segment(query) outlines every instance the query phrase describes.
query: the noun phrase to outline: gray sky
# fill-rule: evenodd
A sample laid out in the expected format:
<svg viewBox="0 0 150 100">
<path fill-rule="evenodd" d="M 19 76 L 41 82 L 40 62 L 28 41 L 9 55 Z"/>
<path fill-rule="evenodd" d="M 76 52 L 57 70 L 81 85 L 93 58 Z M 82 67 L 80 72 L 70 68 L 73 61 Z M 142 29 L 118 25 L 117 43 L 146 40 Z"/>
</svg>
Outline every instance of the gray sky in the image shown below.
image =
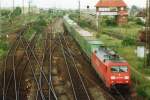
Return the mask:
<svg viewBox="0 0 150 100">
<path fill-rule="evenodd" d="M 78 6 L 78 2 L 79 0 L 30 0 L 31 1 L 32 1 L 32 5 L 37 5 L 39 7 L 46 8 L 50 8 L 54 7 L 59 8 L 75 8 L 75 10 Z M 130 8 L 132 5 L 136 5 L 140 7 L 145 7 L 146 0 L 124 0 L 128 5 Z M 81 8 L 86 8 L 87 5 L 90 5 L 90 8 L 94 8 L 95 4 L 100 0 L 80 0 L 81 1 Z M 1 2 L 1 6 L 4 7 L 11 7 L 13 3 L 12 2 L 13 0 L 4 0 L 0 0 Z M 24 0 L 15 0 L 13 1 L 15 1 L 15 6 L 20 6 L 22 5 L 22 1 Z M 29 0 L 25 0 L 23 1 L 25 2 L 25 6 L 27 6 L 27 5 L 29 1 Z"/>
</svg>

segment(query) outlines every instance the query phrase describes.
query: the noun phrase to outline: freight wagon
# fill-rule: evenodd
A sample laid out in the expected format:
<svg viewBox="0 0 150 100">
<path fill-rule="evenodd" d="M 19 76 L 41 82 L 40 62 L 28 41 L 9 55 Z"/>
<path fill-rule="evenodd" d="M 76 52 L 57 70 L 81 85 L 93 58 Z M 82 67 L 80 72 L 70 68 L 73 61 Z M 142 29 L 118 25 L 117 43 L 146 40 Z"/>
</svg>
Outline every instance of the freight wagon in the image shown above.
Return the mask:
<svg viewBox="0 0 150 100">
<path fill-rule="evenodd" d="M 80 27 L 72 20 L 67 16 L 65 16 L 64 19 L 64 24 L 66 28 L 70 34 L 75 40 L 79 45 L 82 50 L 87 56 L 90 60 L 91 63 L 93 67 L 96 71 L 99 76 L 103 81 L 105 83 L 106 87 L 111 88 L 114 86 L 129 86 L 131 85 L 130 76 L 130 67 L 128 63 L 122 58 L 113 51 L 105 46 L 101 41 L 95 38 L 93 34 L 85 30 L 84 30 Z"/>
<path fill-rule="evenodd" d="M 94 37 L 92 33 L 89 32 L 84 30 L 81 28 L 73 21 L 66 16 L 65 19 L 67 20 L 64 20 L 64 23 L 68 31 L 77 42 L 79 45 L 89 58 L 91 58 L 91 55 L 94 50 L 100 46 L 104 44 L 103 43 Z"/>
</svg>

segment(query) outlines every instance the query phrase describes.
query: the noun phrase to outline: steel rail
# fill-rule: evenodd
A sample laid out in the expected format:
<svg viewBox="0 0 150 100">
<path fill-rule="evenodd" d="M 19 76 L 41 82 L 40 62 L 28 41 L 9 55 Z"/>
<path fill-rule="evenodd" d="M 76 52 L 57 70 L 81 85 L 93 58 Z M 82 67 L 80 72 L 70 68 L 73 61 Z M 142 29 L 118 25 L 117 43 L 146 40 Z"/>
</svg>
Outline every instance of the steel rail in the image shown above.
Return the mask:
<svg viewBox="0 0 150 100">
<path fill-rule="evenodd" d="M 45 47 L 46 43 L 46 40 L 44 38 L 44 44 L 43 51 L 44 51 L 42 55 L 42 60 L 41 64 L 40 69 L 41 70 L 43 70 L 45 55 L 46 47 L 45 49 L 46 45 Z M 40 88 L 42 88 L 42 74 L 40 70 L 40 72 L 39 80 Z M 37 92 L 37 97 L 38 97 L 39 89 Z M 38 98 L 36 98 L 36 100 L 38 100 Z M 43 71 L 43 72 L 44 72 L 45 71 Z"/>
<path fill-rule="evenodd" d="M 22 69 L 21 74 L 19 78 L 18 91 L 18 99 L 19 97 L 19 90 L 21 85 L 21 81 L 23 76 L 23 74 L 26 69 L 29 62 L 28 60 L 24 63 L 23 67 L 23 71 Z M 31 45 L 31 49 L 34 49 L 35 48 L 35 44 L 33 43 L 36 43 L 37 39 L 36 40 L 36 35 L 34 35 L 32 39 L 31 38 L 29 45 L 28 45 L 27 44 L 26 50 L 30 49 L 29 48 L 29 46 L 30 44 Z M 31 52 L 29 55 L 29 59 L 31 56 Z M 23 55 L 24 58 L 25 54 L 25 52 Z M 20 66 L 19 64 L 18 66 Z"/>
<path fill-rule="evenodd" d="M 38 60 L 38 59 L 35 54 L 33 50 L 32 50 L 30 45 L 25 41 L 25 40 L 23 41 L 27 43 L 29 47 L 29 51 L 30 51 L 33 57 L 38 65 L 39 70 L 40 69 L 41 65 L 39 61 Z M 44 76 L 44 78 L 48 84 L 48 79 L 47 79 L 45 74 L 43 70 L 40 70 L 41 71 L 43 76 Z"/>
<path fill-rule="evenodd" d="M 13 51 L 13 50 L 17 48 L 16 45 L 17 45 L 19 41 L 19 37 L 23 34 L 26 28 L 23 28 L 25 29 L 21 29 L 23 30 L 19 32 L 17 36 L 16 40 L 13 44 L 9 50 L 5 60 L 4 71 L 4 72 L 3 76 L 4 74 L 3 79 L 4 77 L 3 84 L 3 90 L 2 88 L 3 92 L 3 100 L 5 100 L 5 95 L 7 95 L 7 91 L 10 83 L 11 77 L 12 79 L 13 72 L 11 72 L 8 82 L 7 86 L 6 83 L 6 75 L 7 63 L 9 58 L 9 54 L 10 55 L 12 51 L 14 52 L 16 51 Z M 14 68 L 14 63 L 13 66 Z M 15 78 L 15 77 L 14 76 L 14 78 Z M 5 88 L 6 88 L 6 89 L 5 90 Z"/>
<path fill-rule="evenodd" d="M 25 40 L 23 40 L 20 38 L 22 44 L 25 49 L 25 52 L 27 56 L 28 62 L 29 60 L 29 65 L 33 75 L 35 81 L 37 86 L 38 90 L 40 90 L 40 95 L 41 93 L 42 100 L 46 100 L 41 88 L 40 88 L 38 80 L 35 74 L 35 71 L 33 70 L 33 66 L 30 60 L 28 52 L 26 48 L 25 47 L 24 43 L 27 43 L 29 47 L 31 50 L 32 52 L 32 50 L 29 45 Z"/>
<path fill-rule="evenodd" d="M 35 60 L 38 65 L 38 67 L 40 70 L 40 71 L 44 77 L 44 78 L 48 84 L 50 88 L 52 91 L 53 92 L 52 88 L 51 87 L 51 83 L 50 85 L 48 80 L 49 79 L 47 79 L 45 74 L 43 70 L 40 69 L 42 65 L 41 65 L 33 51 L 30 46 L 29 44 L 29 49 Z"/>
<path fill-rule="evenodd" d="M 56 47 L 56 44 L 52 50 L 52 39 L 51 41 L 52 37 L 52 25 L 51 27 L 51 34 L 49 33 L 47 37 L 49 37 L 50 41 L 49 39 L 49 44 L 48 45 L 50 46 L 48 50 L 49 54 L 48 52 L 49 56 L 49 81 L 51 86 L 51 90 L 53 94 L 52 96 L 54 96 L 52 98 L 56 100 L 58 100 L 55 90 L 53 86 L 52 79 L 52 56 L 54 51 Z M 49 100 L 51 99 L 50 94 L 49 96 Z M 50 93 L 50 92 L 49 91 L 49 93 Z"/>
<path fill-rule="evenodd" d="M 61 41 L 64 41 L 64 45 L 66 46 L 68 54 L 69 54 L 69 56 L 72 60 L 74 66 L 72 67 L 70 67 L 70 71 L 73 70 L 74 67 L 74 71 L 72 72 L 77 72 L 76 76 L 77 74 L 78 76 L 78 78 L 76 78 L 77 76 L 74 77 L 79 80 L 78 81 L 78 82 L 80 85 L 73 84 L 77 86 L 77 88 L 74 89 L 78 89 L 76 90 L 76 94 L 78 98 L 78 100 L 80 99 L 81 100 L 82 99 L 91 100 L 91 99 L 85 85 L 82 78 L 80 73 L 75 62 L 75 60 L 71 52 L 70 53 L 70 48 L 69 48 L 67 40 L 66 40 L 64 35 L 63 34 L 59 34 L 64 38 L 62 38 L 63 40 Z M 81 92 L 83 93 L 79 93 L 79 91 L 77 90 L 83 91 Z M 79 85 L 81 87 L 78 87 Z M 75 82 L 77 82 L 76 80 Z M 80 97 L 81 95 L 81 99 Z M 80 82 L 82 83 L 79 83 Z"/>
<path fill-rule="evenodd" d="M 5 93 L 6 95 L 9 88 L 10 83 L 13 76 L 12 77 L 13 73 L 12 71 L 11 74 L 9 78 L 8 83 L 6 89 L 6 93 Z M 21 33 L 17 38 L 17 42 L 19 45 L 20 40 L 19 42 L 19 38 L 23 35 Z M 15 66 L 15 69 L 13 68 L 15 71 L 16 69 L 19 65 L 19 62 L 18 64 L 13 66 Z M 17 48 L 17 47 L 13 45 L 13 48 L 14 46 L 16 50 Z M 18 93 L 19 93 L 19 90 L 18 90 L 17 89 Z M 16 95 L 18 96 L 18 94 Z M 18 88 L 19 89 L 19 86 Z M 20 97 L 18 97 L 18 98 L 19 98 Z"/>
<path fill-rule="evenodd" d="M 46 39 L 44 39 L 44 48 L 43 46 L 44 51 L 42 59 L 42 66 L 41 70 L 45 69 L 43 68 L 45 60 L 48 60 L 49 64 L 48 62 L 49 69 L 48 74 L 49 79 L 48 77 L 48 82 L 49 88 L 48 86 L 49 90 L 49 100 L 52 99 L 53 100 L 57 100 L 57 97 L 53 87 L 52 84 L 51 75 L 52 77 L 51 72 L 51 60 L 53 49 L 51 52 L 51 48 L 49 46 L 51 45 L 50 41 L 52 41 L 48 38 L 50 38 L 50 34 L 49 36 L 50 33 L 46 33 L 46 37 L 45 35 Z M 41 81 L 42 79 L 42 74 L 40 71 L 40 75 L 39 80 L 42 87 Z M 48 59 L 45 58 L 48 57 Z"/>
<path fill-rule="evenodd" d="M 70 80 L 73 91 L 74 96 L 75 100 L 77 100 L 77 99 L 74 86 L 73 83 L 71 76 L 71 73 L 69 71 L 69 65 L 67 61 L 67 60 L 64 49 L 61 39 L 59 38 L 60 43 L 61 47 L 61 51 L 62 51 L 65 62 L 67 69 L 67 71 L 69 75 L 69 80 Z"/>
</svg>

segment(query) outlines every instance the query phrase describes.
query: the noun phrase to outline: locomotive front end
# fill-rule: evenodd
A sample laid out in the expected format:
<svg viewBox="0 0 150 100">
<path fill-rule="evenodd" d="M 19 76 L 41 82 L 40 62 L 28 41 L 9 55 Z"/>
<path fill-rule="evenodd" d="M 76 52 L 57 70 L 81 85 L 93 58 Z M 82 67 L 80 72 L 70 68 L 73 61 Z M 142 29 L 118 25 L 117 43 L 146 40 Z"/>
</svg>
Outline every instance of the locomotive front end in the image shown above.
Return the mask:
<svg viewBox="0 0 150 100">
<path fill-rule="evenodd" d="M 126 87 L 130 87 L 131 83 L 130 70 L 130 68 L 128 64 L 123 65 L 119 64 L 120 65 L 112 65 L 110 68 L 110 82 L 109 82 L 111 87 L 112 87 L 116 86 L 114 87 L 118 86 L 116 87 L 121 86 Z"/>
</svg>

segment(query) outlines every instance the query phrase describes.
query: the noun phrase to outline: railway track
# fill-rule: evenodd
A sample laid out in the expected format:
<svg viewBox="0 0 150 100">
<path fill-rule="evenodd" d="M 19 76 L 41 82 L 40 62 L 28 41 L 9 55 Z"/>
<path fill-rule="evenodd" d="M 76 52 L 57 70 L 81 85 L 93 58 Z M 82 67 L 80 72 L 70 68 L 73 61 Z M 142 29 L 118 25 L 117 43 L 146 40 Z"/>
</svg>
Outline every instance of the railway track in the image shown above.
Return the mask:
<svg viewBox="0 0 150 100">
<path fill-rule="evenodd" d="M 3 100 L 8 99 L 4 97 L 6 96 L 7 97 L 12 97 L 9 95 L 7 96 L 7 91 L 8 92 L 12 94 L 13 94 L 13 91 L 9 90 L 14 86 L 10 85 L 13 83 L 10 83 L 14 81 L 15 85 L 15 100 L 19 100 L 22 98 L 19 96 L 23 96 L 21 92 L 23 92 L 22 90 L 24 86 L 21 86 L 21 82 L 23 81 L 22 77 L 23 78 L 22 76 L 24 75 L 24 71 L 26 68 L 28 63 L 30 63 L 30 59 L 31 54 L 29 52 L 28 56 L 29 56 L 28 58 L 29 60 L 24 62 L 23 60 L 24 59 L 19 60 L 18 64 L 16 65 L 15 63 L 14 56 L 16 52 L 17 48 L 18 47 L 13 45 L 14 48 L 15 46 L 15 50 L 11 52 L 13 53 L 10 53 L 14 55 L 11 57 L 11 56 L 9 57 L 10 61 L 13 61 L 9 63 L 11 65 L 13 62 L 13 70 L 10 74 L 9 78 L 7 79 L 9 79 L 7 84 L 7 88 L 3 90 L 6 91 L 6 94 L 4 91 L 3 96 Z M 32 50 L 34 46 L 33 44 L 33 40 L 36 38 L 33 38 L 31 42 L 32 43 L 22 43 L 22 44 L 25 50 L 26 49 L 28 52 L 29 46 L 32 46 Z M 22 35 L 20 35 L 17 40 L 17 44 L 20 44 L 22 40 L 21 41 Z M 19 66 L 21 65 L 20 62 L 23 62 L 23 64 L 22 64 L 23 66 Z M 12 80 L 12 76 L 14 76 L 14 80 Z M 25 55 L 26 54 L 23 54 L 23 58 Z M 8 72 L 7 76 L 9 74 Z M 8 87 L 12 86 L 11 87 L 11 88 Z M 22 73 L 19 72 L 21 71 Z M 5 79 L 4 82 L 6 81 Z M 11 59 L 12 58 L 14 59 Z M 11 66 L 10 67 L 11 69 Z"/>
<path fill-rule="evenodd" d="M 52 44 L 52 33 L 48 32 L 46 32 L 44 39 L 44 45 L 43 49 L 44 53 L 43 51 L 42 65 L 41 70 L 45 71 L 45 73 L 47 69 L 43 67 L 46 67 L 47 65 L 48 71 L 47 73 L 46 73 L 48 77 L 48 87 L 47 85 L 48 89 L 48 98 L 51 100 L 57 100 L 58 99 L 53 86 L 52 79 L 52 57 L 54 50 L 56 46 L 55 45 L 53 49 Z M 42 73 L 40 71 L 40 76 L 39 79 L 41 87 L 44 82 L 42 81 L 43 79 Z M 44 86 L 43 88 L 45 88 Z"/>
<path fill-rule="evenodd" d="M 60 35 L 63 37 L 61 38 L 59 38 L 59 40 L 61 44 L 62 50 L 66 65 L 69 75 L 71 83 L 73 90 L 75 100 L 91 100 L 90 96 L 89 95 L 85 85 L 81 76 L 77 68 L 76 69 L 76 65 L 73 57 L 72 54 L 71 54 L 65 39 L 63 36 L 64 35 Z M 64 47 L 68 49 L 65 49 L 67 50 L 65 53 L 65 51 Z M 67 52 L 67 55 L 66 53 Z"/>
<path fill-rule="evenodd" d="M 47 39 L 45 41 L 44 54 L 43 52 L 42 65 L 40 62 L 36 56 L 36 55 L 32 49 L 30 47 L 29 51 L 30 49 L 29 53 L 31 52 L 33 56 L 33 58 L 34 58 L 39 70 L 40 75 L 39 76 L 41 77 L 37 78 L 33 69 L 30 65 L 30 67 L 32 71 L 32 73 L 36 82 L 37 88 L 38 86 L 36 98 L 41 98 L 42 100 L 46 100 L 47 97 L 44 95 L 42 86 L 44 85 L 42 83 L 49 85 L 47 87 L 49 88 L 48 91 L 49 94 L 48 97 L 49 100 L 51 99 L 53 100 L 57 100 L 57 97 L 54 90 L 52 85 L 51 74 L 51 56 L 50 47 L 48 46 L 49 44 L 49 36 L 47 36 Z M 44 73 L 44 68 L 45 66 L 43 65 L 48 65 L 49 69 L 47 76 L 45 72 Z M 45 62 L 48 64 L 43 63 Z M 26 53 L 27 55 L 29 54 L 27 53 Z M 39 95 L 40 93 L 40 97 Z M 47 58 L 49 59 L 46 59 Z M 48 61 L 45 61 L 46 60 Z"/>
<path fill-rule="evenodd" d="M 12 48 L 10 49 L 6 59 L 4 70 L 3 89 L 3 100 L 9 99 L 12 100 L 20 100 L 21 98 L 20 96 L 23 96 L 21 92 L 24 92 L 22 91 L 21 91 L 23 87 L 22 84 L 23 79 L 22 79 L 25 75 L 25 71 L 29 66 L 28 70 L 30 68 L 33 78 L 36 84 L 38 89 L 36 90 L 40 91 L 40 95 L 42 99 L 42 100 L 46 100 L 45 99 L 43 92 L 37 79 L 36 72 L 34 71 L 35 65 L 41 66 L 33 49 L 35 45 L 35 41 L 33 41 L 37 38 L 35 38 L 37 35 L 34 36 L 30 43 L 26 41 L 23 37 L 23 33 L 20 33 L 17 38 L 17 39 L 12 46 Z M 24 53 L 22 58 L 26 58 L 27 59 L 18 60 L 20 61 L 16 63 L 15 58 L 15 54 L 20 44 L 22 44 L 23 50 L 24 48 Z M 45 74 L 41 69 L 41 72 L 47 82 L 48 82 L 46 76 L 45 78 Z M 34 58 L 34 64 L 31 59 L 31 58 Z M 13 71 L 7 72 L 5 72 L 9 70 L 9 69 Z M 28 98 L 23 98 L 22 99 L 23 100 Z M 20 76 L 19 78 L 19 74 L 21 74 Z M 52 100 L 56 100 L 58 99 L 54 99 Z M 35 97 L 38 98 L 38 97 L 39 96 Z M 22 65 L 24 66 L 19 66 Z M 19 67 L 23 67 L 21 68 L 20 68 Z M 27 93 L 24 95 L 25 96 Z M 18 70 L 18 68 L 20 69 Z M 8 93 L 9 91 L 9 95 Z M 21 72 L 23 73 L 20 73 Z"/>
<path fill-rule="evenodd" d="M 9 86 L 10 88 L 10 84 L 14 78 L 14 84 L 15 90 L 13 91 L 16 91 L 11 93 L 15 93 L 15 97 L 17 100 L 17 88 L 16 84 L 17 86 L 16 73 L 16 66 L 17 68 L 16 64 L 15 53 L 19 45 L 19 37 L 23 35 L 21 34 L 23 34 L 25 30 L 23 28 L 22 31 L 19 31 L 16 41 L 14 42 L 12 46 L 9 50 L 5 61 L 5 64 L 3 72 L 3 87 L 2 92 L 3 90 L 3 97 L 2 95 L 3 100 L 5 100 L 5 98 L 9 98 L 7 96 L 7 94 L 9 90 L 11 91 L 14 89 L 12 87 L 11 90 L 10 89 Z M 11 95 L 10 98 L 12 99 Z M 12 70 L 11 68 L 12 66 Z"/>
<path fill-rule="evenodd" d="M 68 94 L 72 94 L 72 96 L 64 100 L 93 100 L 93 98 L 89 92 L 89 89 L 86 83 L 90 81 L 93 82 L 95 86 L 99 84 L 94 83 L 92 78 L 88 77 L 88 73 L 81 74 L 81 70 L 77 67 L 77 63 L 76 61 L 82 60 L 77 57 L 76 56 L 76 55 L 70 47 L 70 42 L 63 33 L 63 31 L 60 32 L 62 33 L 57 32 L 59 25 L 59 23 L 55 25 L 54 26 L 55 20 L 50 26 L 51 29 L 48 29 L 43 35 L 43 39 L 42 43 L 43 45 L 40 50 L 40 53 L 36 52 L 38 48 L 36 44 L 36 43 L 40 42 L 38 40 L 39 34 L 35 33 L 32 37 L 30 41 L 27 41 L 24 37 L 24 36 L 23 32 L 18 34 L 16 41 L 13 44 L 7 56 L 6 63 L 5 61 L 4 74 L 3 72 L 4 77 L 3 79 L 2 100 L 61 100 L 59 97 L 62 95 L 66 95 L 67 98 Z M 57 86 L 54 81 L 56 76 L 60 77 L 61 76 L 58 72 L 58 74 L 54 76 L 52 70 L 55 69 L 58 65 L 63 67 L 61 68 L 57 68 L 63 72 L 67 72 L 67 74 L 65 73 L 69 79 L 70 87 L 68 85 L 69 90 L 68 90 L 62 94 L 57 91 Z M 16 56 L 17 52 L 21 48 L 22 54 L 19 58 L 21 59 L 17 60 Z M 54 63 L 57 57 L 60 57 L 62 61 L 57 60 L 57 63 Z M 65 82 L 59 86 L 63 86 L 63 90 L 65 86 L 64 84 Z M 66 79 L 63 81 L 67 81 L 67 77 Z M 107 92 L 105 96 L 108 96 Z M 56 64 L 59 63 L 61 64 Z M 96 87 L 99 88 L 101 87 Z"/>
</svg>

